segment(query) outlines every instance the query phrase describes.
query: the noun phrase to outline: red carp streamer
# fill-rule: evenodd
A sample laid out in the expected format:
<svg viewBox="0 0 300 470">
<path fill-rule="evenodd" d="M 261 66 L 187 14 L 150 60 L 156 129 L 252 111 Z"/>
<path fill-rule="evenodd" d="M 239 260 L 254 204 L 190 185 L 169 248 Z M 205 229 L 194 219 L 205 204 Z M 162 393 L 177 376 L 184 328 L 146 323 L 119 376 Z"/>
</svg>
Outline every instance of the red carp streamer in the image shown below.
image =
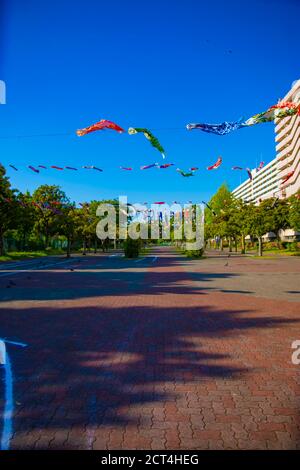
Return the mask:
<svg viewBox="0 0 300 470">
<path fill-rule="evenodd" d="M 213 170 L 218 168 L 222 163 L 222 157 L 219 157 L 216 162 L 216 163 L 211 166 L 207 167 L 207 170 Z"/>
<path fill-rule="evenodd" d="M 258 171 L 262 169 L 264 165 L 264 161 L 262 161 L 258 164 L 260 165 L 255 169 Z"/>
<path fill-rule="evenodd" d="M 294 174 L 295 171 L 293 170 L 286 175 L 281 183 L 282 184 L 286 183 Z"/>
</svg>

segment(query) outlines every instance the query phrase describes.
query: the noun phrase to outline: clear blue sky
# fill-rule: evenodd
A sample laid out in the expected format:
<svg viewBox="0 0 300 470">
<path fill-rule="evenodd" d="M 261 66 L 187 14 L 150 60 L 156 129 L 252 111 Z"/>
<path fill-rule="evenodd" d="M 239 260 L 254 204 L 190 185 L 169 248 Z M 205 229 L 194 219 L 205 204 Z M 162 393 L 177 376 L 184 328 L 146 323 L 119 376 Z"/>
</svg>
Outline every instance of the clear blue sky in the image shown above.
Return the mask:
<svg viewBox="0 0 300 470">
<path fill-rule="evenodd" d="M 37 0 L 1 0 L 1 41 L 0 78 L 7 84 L 7 105 L 0 105 L 0 137 L 7 136 L 74 132 L 71 136 L 0 138 L 0 160 L 4 165 L 15 164 L 21 171 L 7 170 L 14 187 L 32 190 L 40 184 L 60 184 L 72 200 L 78 201 L 127 195 L 131 201 L 177 200 L 182 201 L 208 199 L 225 180 L 232 188 L 240 183 L 241 174 L 230 169 L 232 164 L 253 167 L 261 160 L 270 161 L 275 155 L 274 124 L 260 125 L 224 136 L 206 134 L 200 131 L 185 131 L 185 125 L 190 122 L 220 122 L 250 116 L 265 109 L 284 96 L 293 81 L 299 77 L 299 28 L 300 0 L 203 1 L 155 0 L 149 2 L 116 0 L 112 2 L 99 1 L 55 0 L 49 2 Z M 160 154 L 141 136 L 120 135 L 112 131 L 98 132 L 79 138 L 74 131 L 104 118 L 114 121 L 126 129 L 131 126 L 151 128 L 166 149 L 167 160 L 186 170 L 189 166 L 199 166 L 200 170 L 195 177 L 186 179 L 177 174 L 175 169 L 139 171 L 139 166 L 162 160 Z M 103 173 L 84 170 L 73 172 L 49 170 L 37 175 L 24 167 L 28 165 L 95 165 L 103 168 Z M 224 164 L 216 171 L 208 172 L 205 168 L 216 160 L 222 154 Z M 135 172 L 121 172 L 119 165 L 134 167 Z"/>
</svg>

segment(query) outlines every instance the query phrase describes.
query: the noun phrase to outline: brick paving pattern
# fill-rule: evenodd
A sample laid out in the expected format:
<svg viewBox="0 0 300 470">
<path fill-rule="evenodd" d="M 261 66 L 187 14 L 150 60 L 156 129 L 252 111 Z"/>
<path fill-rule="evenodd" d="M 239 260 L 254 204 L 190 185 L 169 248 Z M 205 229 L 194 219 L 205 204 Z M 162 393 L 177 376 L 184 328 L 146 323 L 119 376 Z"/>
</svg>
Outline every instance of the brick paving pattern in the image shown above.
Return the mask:
<svg viewBox="0 0 300 470">
<path fill-rule="evenodd" d="M 300 338 L 300 258 L 289 257 L 260 260 L 247 257 L 212 254 L 203 260 L 188 260 L 168 247 L 157 250 L 138 262 L 108 255 L 77 257 L 65 264 L 49 265 L 50 261 L 19 265 L 21 270 L 15 275 L 18 263 L 8 271 L 8 265 L 0 266 L 0 336 L 29 344 L 25 349 L 8 345 L 14 376 L 14 406 L 11 449 L 300 449 L 300 424 L 299 409 L 300 387 L 300 367 L 291 363 L 291 343 Z M 4 402 L 4 380 L 0 368 L 0 434 L 2 430 Z M 8 287 L 10 279 L 16 284 Z"/>
</svg>

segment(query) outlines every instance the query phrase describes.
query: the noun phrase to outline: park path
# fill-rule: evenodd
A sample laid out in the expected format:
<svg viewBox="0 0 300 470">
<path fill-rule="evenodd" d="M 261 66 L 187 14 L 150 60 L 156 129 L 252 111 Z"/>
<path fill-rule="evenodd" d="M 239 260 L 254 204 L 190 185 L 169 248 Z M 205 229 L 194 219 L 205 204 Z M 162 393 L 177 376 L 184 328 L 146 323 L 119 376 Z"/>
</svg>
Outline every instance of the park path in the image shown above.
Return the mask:
<svg viewBox="0 0 300 470">
<path fill-rule="evenodd" d="M 8 344 L 14 379 L 13 435 L 9 446 L 14 449 L 179 449 L 292 449 L 300 447 L 299 399 L 300 395 L 300 366 L 292 363 L 292 342 L 300 338 L 299 280 L 300 260 L 296 258 L 261 260 L 244 257 L 210 254 L 205 260 L 189 260 L 168 247 L 163 247 L 136 261 L 110 255 L 75 257 L 72 261 L 50 260 L 41 264 L 0 266 L 0 336 L 29 344 L 25 349 Z M 3 415 L 5 383 L 0 382 L 0 411 Z M 0 415 L 0 433 L 3 422 Z"/>
</svg>

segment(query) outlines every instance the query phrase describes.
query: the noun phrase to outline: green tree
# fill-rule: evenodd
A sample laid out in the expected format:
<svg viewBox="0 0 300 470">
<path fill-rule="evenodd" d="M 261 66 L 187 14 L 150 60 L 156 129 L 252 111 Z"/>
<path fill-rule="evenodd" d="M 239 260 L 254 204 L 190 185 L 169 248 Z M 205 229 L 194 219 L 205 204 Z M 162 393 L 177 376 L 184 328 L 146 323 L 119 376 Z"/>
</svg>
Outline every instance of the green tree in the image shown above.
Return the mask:
<svg viewBox="0 0 300 470">
<path fill-rule="evenodd" d="M 36 214 L 35 230 L 43 235 L 45 240 L 44 244 L 46 249 L 49 246 L 50 238 L 59 232 L 59 228 L 62 222 L 61 215 L 61 211 L 63 207 L 71 204 L 65 193 L 58 185 L 42 185 L 34 191 L 32 198 L 35 204 Z"/>
<path fill-rule="evenodd" d="M 290 196 L 289 202 L 290 206 L 289 215 L 289 226 L 295 230 L 300 232 L 300 191 L 297 191 L 299 192 L 291 197 Z"/>
<path fill-rule="evenodd" d="M 248 225 L 250 234 L 258 238 L 258 255 L 262 256 L 263 251 L 263 247 L 262 238 L 264 234 L 274 229 L 274 216 L 273 209 L 270 205 L 269 200 L 262 201 L 257 207 L 253 204 L 249 205 L 248 218 Z"/>
<path fill-rule="evenodd" d="M 245 237 L 250 233 L 251 229 L 250 225 L 252 206 L 247 204 L 241 199 L 237 199 L 235 202 L 235 207 L 233 212 L 231 216 L 231 221 L 230 223 L 234 225 L 234 229 L 236 236 L 240 237 L 241 250 L 241 254 L 245 254 L 246 250 Z"/>
<path fill-rule="evenodd" d="M 67 252 L 66 254 L 68 258 L 71 256 L 71 250 L 72 244 L 75 240 L 77 231 L 77 226 L 78 220 L 77 213 L 78 209 L 76 209 L 75 204 L 67 204 L 69 205 L 62 206 L 60 210 L 61 214 L 59 226 L 59 230 L 61 234 L 65 236 L 67 240 Z"/>
<path fill-rule="evenodd" d="M 14 227 L 17 205 L 15 198 L 15 191 L 11 187 L 9 179 L 6 175 L 6 171 L 4 167 L 0 164 L 0 256 L 4 255 L 4 236 L 6 231 Z"/>
<path fill-rule="evenodd" d="M 74 223 L 75 234 L 76 238 L 82 242 L 83 250 L 83 255 L 87 255 L 86 254 L 87 245 L 92 235 L 92 218 L 90 208 L 87 202 L 83 207 L 76 209 L 73 215 Z"/>
<path fill-rule="evenodd" d="M 37 216 L 36 210 L 32 203 L 32 197 L 28 191 L 25 193 L 19 193 L 17 197 L 18 206 L 17 215 L 17 223 L 16 227 L 22 250 L 26 249 L 27 245 L 27 241 L 29 236 L 33 230 L 36 219 L 36 214 Z"/>
<path fill-rule="evenodd" d="M 279 230 L 288 228 L 290 225 L 289 217 L 290 209 L 288 200 L 284 199 L 271 198 L 264 201 L 265 207 L 269 214 L 269 218 L 271 230 L 277 235 L 278 248 L 280 248 L 279 244 L 280 240 L 279 235 Z"/>
<path fill-rule="evenodd" d="M 220 248 L 223 249 L 223 238 L 228 237 L 231 250 L 231 238 L 237 234 L 234 231 L 234 226 L 230 226 L 230 219 L 234 210 L 235 200 L 228 187 L 227 184 L 223 183 L 213 197 L 210 200 L 208 205 L 211 209 L 205 208 L 205 238 L 220 237 Z"/>
</svg>

